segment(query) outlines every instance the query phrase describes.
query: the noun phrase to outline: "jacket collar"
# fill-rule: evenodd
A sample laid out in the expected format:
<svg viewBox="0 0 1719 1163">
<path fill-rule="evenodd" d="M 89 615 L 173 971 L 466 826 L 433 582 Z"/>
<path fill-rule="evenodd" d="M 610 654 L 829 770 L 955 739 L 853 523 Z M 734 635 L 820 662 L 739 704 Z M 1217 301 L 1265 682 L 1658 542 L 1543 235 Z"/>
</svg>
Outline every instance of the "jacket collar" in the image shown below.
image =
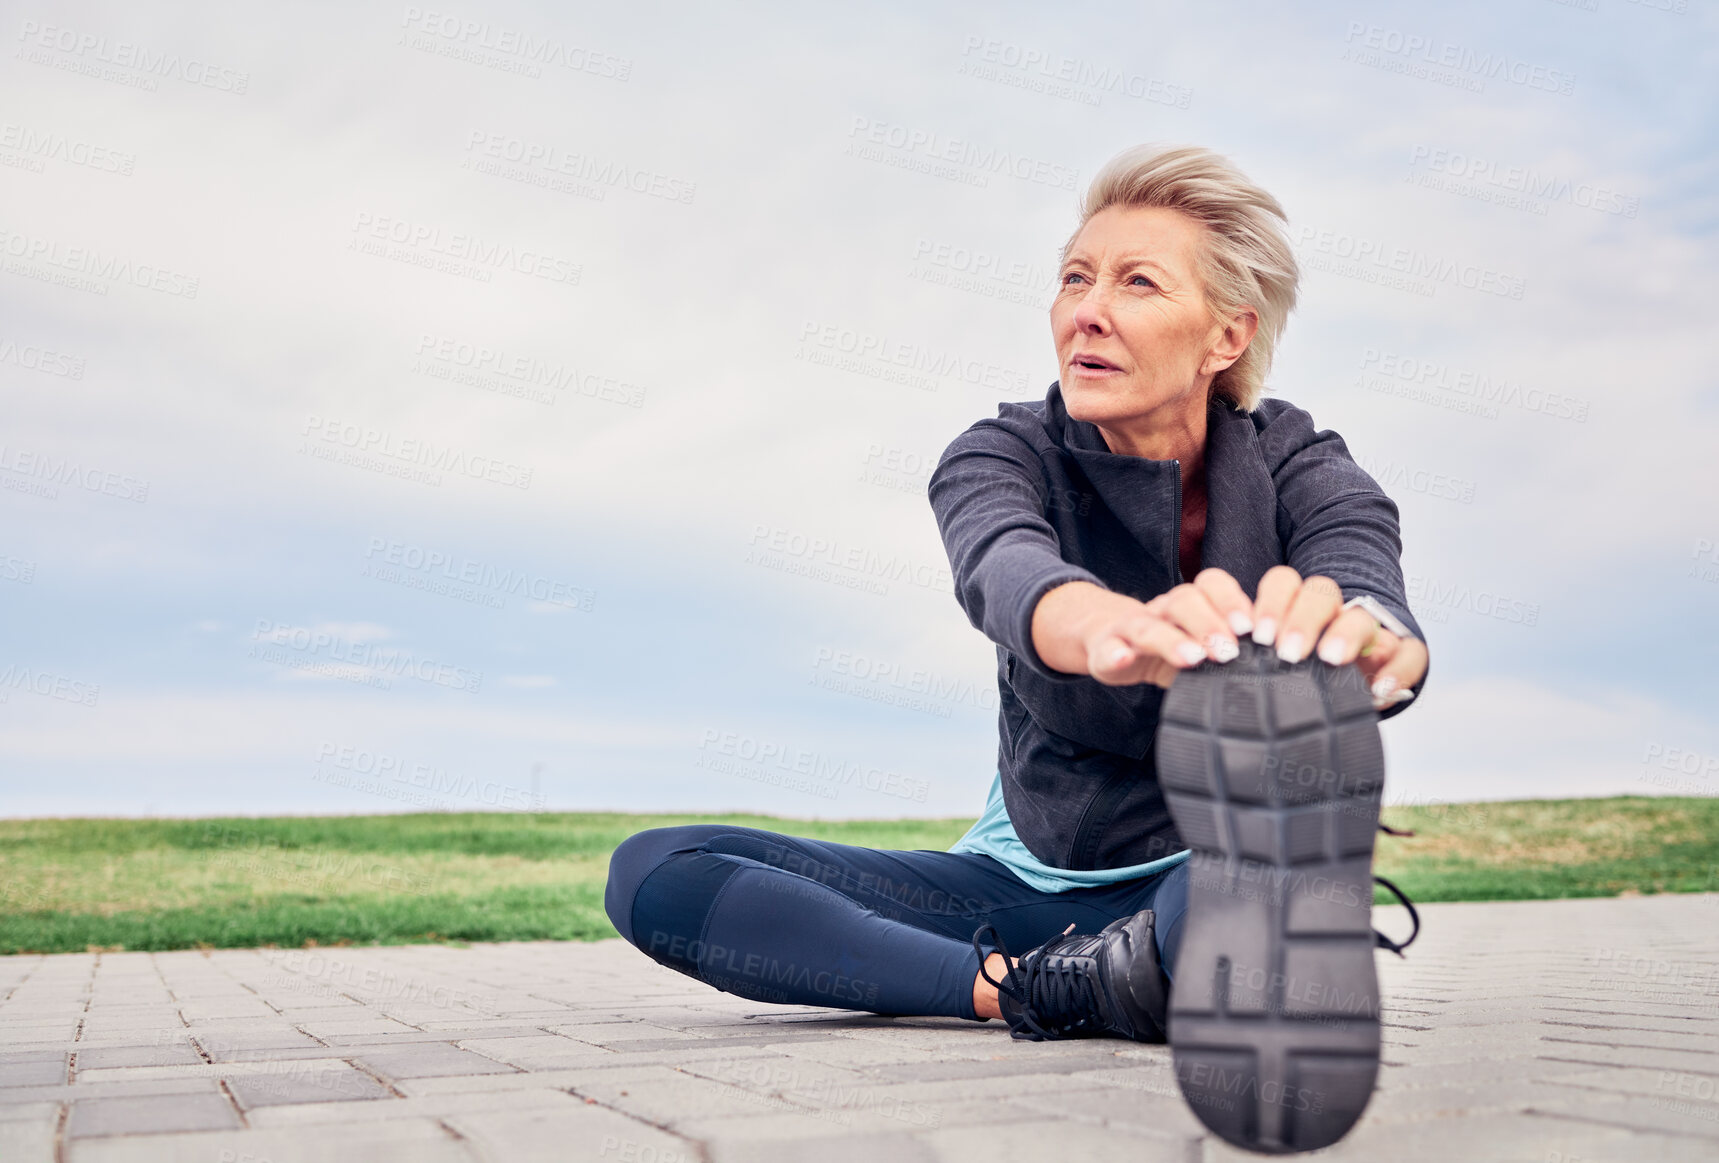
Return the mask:
<svg viewBox="0 0 1719 1163">
<path fill-rule="evenodd" d="M 1277 530 L 1277 490 L 1262 453 L 1252 417 L 1219 402 L 1209 411 L 1206 456 L 1208 507 L 1201 557 L 1203 566 L 1223 568 L 1251 595 L 1265 571 L 1285 559 Z M 1180 479 L 1178 462 L 1112 453 L 1096 425 L 1068 417 L 1058 384 L 1051 385 L 1046 398 L 1046 426 L 1055 441 L 1073 458 L 1098 496 L 1169 578 L 1177 577 Z"/>
</svg>

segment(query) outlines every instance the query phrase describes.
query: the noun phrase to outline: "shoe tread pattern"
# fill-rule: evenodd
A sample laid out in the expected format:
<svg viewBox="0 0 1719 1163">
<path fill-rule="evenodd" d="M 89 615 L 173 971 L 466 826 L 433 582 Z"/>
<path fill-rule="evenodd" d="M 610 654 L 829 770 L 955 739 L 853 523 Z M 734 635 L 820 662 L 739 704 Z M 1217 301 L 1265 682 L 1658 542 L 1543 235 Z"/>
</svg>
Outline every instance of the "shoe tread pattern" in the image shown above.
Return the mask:
<svg viewBox="0 0 1719 1163">
<path fill-rule="evenodd" d="M 1181 835 L 1192 850 L 1188 913 L 1171 987 L 1169 1031 L 1179 1083 L 1193 1110 L 1207 1126 L 1232 1144 L 1269 1154 L 1309 1150 L 1333 1144 L 1358 1120 L 1373 1090 L 1379 1059 L 1378 993 L 1370 916 L 1372 852 L 1385 773 L 1376 717 L 1358 669 L 1312 661 L 1284 665 L 1271 650 L 1244 640 L 1240 657 L 1227 664 L 1205 664 L 1178 675 L 1163 704 L 1157 757 L 1160 781 Z"/>
</svg>

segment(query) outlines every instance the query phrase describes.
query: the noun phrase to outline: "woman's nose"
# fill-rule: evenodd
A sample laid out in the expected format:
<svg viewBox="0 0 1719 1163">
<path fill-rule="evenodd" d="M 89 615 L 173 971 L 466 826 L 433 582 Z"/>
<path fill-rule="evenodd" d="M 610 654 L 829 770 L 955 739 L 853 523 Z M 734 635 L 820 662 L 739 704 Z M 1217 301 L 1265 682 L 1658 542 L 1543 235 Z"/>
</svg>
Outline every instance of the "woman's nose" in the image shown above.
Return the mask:
<svg viewBox="0 0 1719 1163">
<path fill-rule="evenodd" d="M 1074 314 L 1074 323 L 1079 331 L 1095 334 L 1106 334 L 1110 327 L 1108 296 L 1100 287 L 1094 287 L 1083 296 L 1077 305 Z"/>
</svg>

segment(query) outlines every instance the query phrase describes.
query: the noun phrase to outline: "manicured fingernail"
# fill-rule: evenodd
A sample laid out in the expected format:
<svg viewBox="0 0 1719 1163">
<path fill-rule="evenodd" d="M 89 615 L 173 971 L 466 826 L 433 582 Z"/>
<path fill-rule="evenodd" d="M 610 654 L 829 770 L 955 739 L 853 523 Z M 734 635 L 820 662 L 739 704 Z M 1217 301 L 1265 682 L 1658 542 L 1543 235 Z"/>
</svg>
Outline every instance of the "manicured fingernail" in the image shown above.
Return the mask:
<svg viewBox="0 0 1719 1163">
<path fill-rule="evenodd" d="M 1214 633 L 1207 641 L 1207 651 L 1214 660 L 1220 663 L 1226 663 L 1235 659 L 1239 654 L 1239 647 L 1235 641 Z"/>
<path fill-rule="evenodd" d="M 1178 655 L 1191 666 L 1206 660 L 1206 652 L 1197 644 L 1190 642 L 1184 642 L 1178 646 Z"/>
<path fill-rule="evenodd" d="M 1389 700 L 1393 692 L 1397 690 L 1398 680 L 1393 676 L 1386 675 L 1381 677 L 1374 682 L 1370 692 L 1376 704 L 1383 704 Z"/>
<path fill-rule="evenodd" d="M 1245 612 L 1235 611 L 1228 614 L 1228 621 L 1233 631 L 1238 637 L 1248 634 L 1253 628 L 1253 621 Z"/>
<path fill-rule="evenodd" d="M 1252 638 L 1257 645 L 1269 647 L 1274 643 L 1277 625 L 1274 619 L 1268 617 L 1260 619 L 1253 631 Z"/>
<path fill-rule="evenodd" d="M 1110 660 L 1112 665 L 1116 666 L 1120 666 L 1125 664 L 1132 659 L 1132 652 L 1127 646 L 1119 646 L 1111 653 Z"/>
<path fill-rule="evenodd" d="M 1415 691 L 1408 689 L 1403 689 L 1396 692 L 1391 698 L 1391 703 L 1404 703 L 1413 699 L 1417 696 Z"/>
<path fill-rule="evenodd" d="M 1305 637 L 1300 631 L 1290 631 L 1278 646 L 1277 652 L 1280 659 L 1285 662 L 1294 663 L 1301 661 L 1306 655 L 1306 644 Z"/>
<path fill-rule="evenodd" d="M 1342 638 L 1328 636 L 1321 641 L 1318 649 L 1318 653 L 1321 660 L 1333 666 L 1342 664 L 1346 643 Z"/>
</svg>

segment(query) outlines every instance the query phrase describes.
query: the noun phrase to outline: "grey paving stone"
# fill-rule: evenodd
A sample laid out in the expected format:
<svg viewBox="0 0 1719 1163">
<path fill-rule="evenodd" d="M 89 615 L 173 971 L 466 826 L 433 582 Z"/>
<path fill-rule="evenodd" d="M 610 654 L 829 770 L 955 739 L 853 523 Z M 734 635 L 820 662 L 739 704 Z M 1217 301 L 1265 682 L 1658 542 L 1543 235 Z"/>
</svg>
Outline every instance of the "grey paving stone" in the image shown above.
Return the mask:
<svg viewBox="0 0 1719 1163">
<path fill-rule="evenodd" d="M 539 1027 L 515 1026 L 492 1028 L 450 1024 L 446 1030 L 415 1030 L 377 1034 L 333 1034 L 323 1037 L 321 1041 L 331 1047 L 363 1046 L 377 1047 L 418 1043 L 449 1043 L 473 1038 L 496 1039 L 523 1037 L 543 1037 L 547 1031 Z"/>
<path fill-rule="evenodd" d="M 242 1109 L 301 1103 L 327 1103 L 385 1099 L 393 1097 L 387 1088 L 368 1075 L 343 1063 L 311 1063 L 292 1062 L 283 1064 L 283 1069 L 230 1075 L 225 1080 L 226 1086 Z"/>
<path fill-rule="evenodd" d="M 534 1111 L 454 1114 L 444 1121 L 463 1136 L 478 1157 L 489 1163 L 702 1163 L 704 1155 L 697 1144 L 603 1108 L 581 1104 L 573 1109 L 553 1112 Z"/>
<path fill-rule="evenodd" d="M 8 1163 L 56 1163 L 56 1134 L 58 1119 L 58 1104 L 52 1107 L 52 1113 L 27 1119 L 0 1119 L 0 1159 Z"/>
<path fill-rule="evenodd" d="M 1542 1114 L 1554 1113 L 1567 1119 L 1603 1125 L 1705 1138 L 1715 1157 L 1719 1157 L 1719 1107 L 1712 1103 L 1680 1098 L 1670 1094 L 1650 1097 L 1629 1096 L 1608 1101 L 1585 1100 L 1577 1103 L 1539 1104 L 1528 1107 L 1529 1113 Z"/>
<path fill-rule="evenodd" d="M 186 1032 L 211 1059 L 218 1062 L 231 1060 L 258 1051 L 270 1051 L 292 1047 L 319 1048 L 323 1045 L 316 1039 L 300 1031 L 288 1028 L 262 1029 L 250 1029 L 223 1027 L 194 1028 Z"/>
<path fill-rule="evenodd" d="M 245 1114 L 252 1127 L 287 1127 L 411 1118 L 439 1118 L 459 1114 L 487 1114 L 501 1112 L 550 1111 L 581 1108 L 588 1104 L 567 1091 L 540 1087 L 508 1091 L 468 1091 L 399 1098 L 360 1103 L 320 1103 L 290 1104 L 256 1109 Z"/>
<path fill-rule="evenodd" d="M 1032 1123 L 1011 1123 L 990 1127 L 949 1128 L 919 1136 L 939 1161 L 985 1160 L 1000 1163 L 1025 1163 L 1054 1159 L 1128 1160 L 1132 1163 L 1185 1163 L 1198 1157 L 1196 1141 L 1159 1135 L 1136 1128 L 1120 1128 L 1056 1119 Z"/>
<path fill-rule="evenodd" d="M 73 1040 L 78 1034 L 78 1023 L 74 1021 L 61 1023 L 15 1024 L 0 1031 L 0 1044 L 14 1047 L 32 1043 L 59 1043 Z"/>
<path fill-rule="evenodd" d="M 435 1043 L 406 1048 L 364 1052 L 353 1060 L 374 1073 L 391 1080 L 454 1075 L 464 1076 L 516 1072 L 517 1069 L 472 1052 L 459 1049 L 447 1043 Z"/>
<path fill-rule="evenodd" d="M 573 1089 L 581 1097 L 594 1098 L 598 1104 L 655 1125 L 672 1128 L 693 1118 L 748 1114 L 776 1110 L 792 1113 L 810 1108 L 786 1098 L 752 1091 L 745 1088 L 678 1072 L 667 1067 L 658 1067 L 648 1076 L 619 1081 L 607 1079 L 585 1083 Z"/>
<path fill-rule="evenodd" d="M 893 1163 L 936 1163 L 939 1155 L 931 1145 L 913 1138 L 909 1133 L 898 1133 L 850 1134 L 837 1138 L 805 1139 L 787 1139 L 772 1141 L 745 1140 L 721 1143 L 711 1154 L 712 1163 L 801 1163 L 808 1159 L 816 1159 L 820 1163 L 877 1163 L 880 1159 Z"/>
<path fill-rule="evenodd" d="M 480 1157 L 432 1119 L 403 1119 L 383 1123 L 196 1133 L 73 1140 L 66 1163 L 326 1163 L 349 1160 L 367 1163 L 474 1163 Z"/>
<path fill-rule="evenodd" d="M 512 1037 L 499 1039 L 484 1037 L 465 1039 L 459 1043 L 462 1047 L 499 1062 L 529 1070 L 550 1070 L 576 1067 L 588 1064 L 599 1064 L 617 1057 L 615 1052 L 553 1035 L 544 1034 L 534 1037 Z"/>
<path fill-rule="evenodd" d="M 0 1088 L 0 1107 L 48 1102 L 62 1102 L 91 1097 L 120 1097 L 165 1096 L 196 1093 L 212 1093 L 218 1090 L 218 1080 L 211 1077 L 172 1077 L 167 1078 L 105 1082 L 77 1082 L 71 1085 Z"/>
<path fill-rule="evenodd" d="M 64 1052 L 28 1052 L 15 1054 L 0 1054 L 0 1088 L 60 1084 L 66 1080 L 69 1055 Z"/>
<path fill-rule="evenodd" d="M 642 1042 L 669 1045 L 698 1039 L 699 1035 L 644 1021 L 631 1022 L 585 1023 L 564 1024 L 546 1027 L 553 1034 L 593 1045 L 609 1047 L 619 1047 L 625 1044 Z"/>
<path fill-rule="evenodd" d="M 635 1064 L 617 1056 L 603 1069 L 588 1067 L 569 1069 L 524 1071 L 511 1074 L 436 1077 L 400 1080 L 394 1087 L 406 1096 L 425 1096 L 460 1093 L 501 1092 L 547 1087 L 565 1088 L 571 1092 L 575 1088 L 594 1084 L 599 1081 L 613 1082 L 655 1078 L 661 1066 L 675 1067 L 676 1063 L 665 1061 L 649 1061 Z"/>
<path fill-rule="evenodd" d="M 81 1099 L 73 1102 L 66 1128 L 67 1137 L 74 1139 L 101 1136 L 229 1129 L 241 1126 L 238 1114 L 224 1096 L 219 1094 L 188 1094 L 150 1097 Z"/>
<path fill-rule="evenodd" d="M 203 1060 L 193 1047 L 185 1043 L 169 1043 L 135 1046 L 97 1046 L 77 1050 L 77 1064 L 79 1071 L 126 1067 L 200 1064 Z"/>
<path fill-rule="evenodd" d="M 295 1027 L 314 1038 L 326 1035 L 368 1035 L 410 1032 L 414 1027 L 383 1017 L 366 1017 L 333 1019 L 295 1020 Z"/>
</svg>

